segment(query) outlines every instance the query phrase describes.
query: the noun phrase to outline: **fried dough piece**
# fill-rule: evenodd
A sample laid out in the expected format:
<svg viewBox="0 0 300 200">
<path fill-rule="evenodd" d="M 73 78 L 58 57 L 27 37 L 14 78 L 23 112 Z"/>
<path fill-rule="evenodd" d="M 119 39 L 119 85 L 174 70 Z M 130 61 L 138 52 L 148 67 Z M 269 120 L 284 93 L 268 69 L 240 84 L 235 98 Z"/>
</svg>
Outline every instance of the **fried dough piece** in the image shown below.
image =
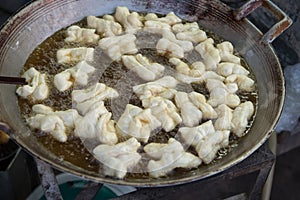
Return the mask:
<svg viewBox="0 0 300 200">
<path fill-rule="evenodd" d="M 243 103 L 242 103 L 237 107 L 235 108 L 233 112 L 232 123 L 231 131 L 236 135 L 241 138 L 244 134 L 245 136 L 245 131 L 249 121 L 252 116 L 254 112 L 254 106 L 252 102 L 251 101 L 247 101 Z"/>
<path fill-rule="evenodd" d="M 120 179 L 124 178 L 126 176 L 127 172 L 131 170 L 139 161 L 141 159 L 141 155 L 137 152 L 138 148 L 141 146 L 139 142 L 134 138 L 130 138 L 124 142 L 113 145 L 102 144 L 97 146 L 93 151 L 95 158 L 100 161 L 103 165 L 103 171 L 105 175 L 119 178 Z"/>
<path fill-rule="evenodd" d="M 233 54 L 234 53 L 234 49 L 232 43 L 229 42 L 229 41 L 225 41 L 217 45 L 217 48 L 219 51 L 221 59 L 221 61 L 235 63 L 235 64 L 239 64 L 241 63 L 241 59 Z"/>
<path fill-rule="evenodd" d="M 90 62 L 92 62 L 94 59 L 94 48 L 84 47 L 78 47 L 74 48 L 63 48 L 58 50 L 56 56 L 57 58 L 57 62 L 60 64 L 71 63 L 76 62 L 76 63 L 84 60 Z"/>
<path fill-rule="evenodd" d="M 199 123 L 202 119 L 202 112 L 193 104 L 189 98 L 187 93 L 183 92 L 177 92 L 175 96 L 175 102 L 177 106 L 180 110 L 180 114 L 182 119 L 182 121 L 185 126 L 192 127 L 199 124 Z"/>
<path fill-rule="evenodd" d="M 157 178 L 163 176 L 165 176 L 175 168 L 193 168 L 197 167 L 201 164 L 201 160 L 197 157 L 192 154 L 185 151 L 181 143 L 177 141 L 173 138 L 170 138 L 167 144 L 155 143 L 151 143 L 145 146 L 144 150 L 153 160 L 149 161 L 147 168 L 151 176 Z"/>
<path fill-rule="evenodd" d="M 174 34 L 173 32 L 166 30 L 163 31 L 163 36 L 158 42 L 156 46 L 157 51 L 158 53 L 163 55 L 167 54 L 171 56 L 169 57 L 183 58 L 185 52 L 188 52 L 194 49 L 192 42 L 188 41 L 178 40 Z"/>
<path fill-rule="evenodd" d="M 227 130 L 223 131 L 217 131 L 215 130 L 211 120 L 208 121 L 198 126 L 190 128 L 191 127 L 181 127 L 179 130 L 180 133 L 182 138 L 184 139 L 187 144 L 194 146 L 196 151 L 197 151 L 199 157 L 203 162 L 207 164 L 211 162 L 216 156 L 217 151 L 223 147 L 224 147 L 228 146 L 229 142 L 229 137 L 230 131 Z"/>
<path fill-rule="evenodd" d="M 95 34 L 96 29 L 92 29 L 82 28 L 78 26 L 74 25 L 72 26 L 70 26 L 67 30 L 67 37 L 65 38 L 65 42 L 75 42 L 90 43 L 94 43 L 98 41 L 100 37 L 98 34 Z"/>
<path fill-rule="evenodd" d="M 214 40 L 211 38 L 209 38 L 204 41 L 198 44 L 195 48 L 195 49 L 201 56 L 206 67 L 206 70 L 209 70 L 216 71 L 217 67 L 217 65 L 221 60 L 220 53 L 219 55 L 219 50 L 215 47 L 214 46 Z"/>
<path fill-rule="evenodd" d="M 122 55 L 129 54 L 135 54 L 139 51 L 138 50 L 136 46 L 136 36 L 132 34 L 126 34 L 124 35 L 117 36 L 113 36 L 106 38 L 104 38 L 99 41 L 99 45 L 105 52 L 113 61 L 118 61 L 121 59 Z"/>
<path fill-rule="evenodd" d="M 151 62 L 145 57 L 140 54 L 138 54 L 133 56 L 129 55 L 123 55 L 122 57 L 122 61 L 125 66 L 129 69 L 133 71 L 141 78 L 146 81 L 151 81 L 155 80 L 160 77 L 161 77 L 164 71 L 165 67 L 159 63 Z"/>
<path fill-rule="evenodd" d="M 77 64 L 77 65 L 62 72 L 55 75 L 54 78 L 54 84 L 57 89 L 62 92 L 65 91 L 71 87 L 72 85 L 77 84 L 82 85 L 86 85 L 88 82 L 89 75 L 93 73 L 95 70 L 95 68 L 87 63 L 86 61 L 82 61 Z"/>
<path fill-rule="evenodd" d="M 127 136 L 132 136 L 141 141 L 146 143 L 148 140 L 152 131 L 156 129 L 161 126 L 161 122 L 154 116 L 151 114 L 151 110 L 150 109 L 146 109 L 144 110 L 136 106 L 129 104 L 127 104 L 127 105 L 124 112 L 119 119 L 117 123 L 117 129 L 122 135 Z"/>
<path fill-rule="evenodd" d="M 64 111 L 53 111 L 53 109 L 47 106 L 41 104 L 37 104 L 32 107 L 32 109 L 35 114 L 35 115 L 27 119 L 27 122 L 30 127 L 34 129 L 38 129 L 44 132 L 46 132 L 50 134 L 54 138 L 60 142 L 66 142 L 69 132 L 74 129 L 75 125 L 75 121 L 79 118 L 79 115 L 76 110 L 72 109 L 71 109 Z"/>
<path fill-rule="evenodd" d="M 21 76 L 25 78 L 25 79 L 28 84 L 23 86 L 18 87 L 18 89 L 16 91 L 17 94 L 23 98 L 28 98 L 33 100 L 34 101 L 39 101 L 48 98 L 49 94 L 49 89 L 47 84 L 46 83 L 46 74 L 42 74 L 34 68 L 32 67 L 28 70 Z"/>
<path fill-rule="evenodd" d="M 206 32 L 201 30 L 196 22 L 192 22 L 194 23 L 176 24 L 172 26 L 172 30 L 176 33 L 176 38 L 180 40 L 189 41 L 193 42 L 194 43 L 198 43 L 203 41 L 207 39 L 207 37 Z"/>
<path fill-rule="evenodd" d="M 125 32 L 128 33 L 135 33 L 140 29 L 143 27 L 142 18 L 137 12 L 132 12 L 131 14 L 127 7 L 123 7 L 119 6 L 118 8 L 117 6 L 114 16 L 116 20 L 117 21 L 125 28 Z"/>
<path fill-rule="evenodd" d="M 88 27 L 96 29 L 97 33 L 101 35 L 101 37 L 109 37 L 121 34 L 122 32 L 122 27 L 119 23 L 115 22 L 113 16 L 109 17 L 106 14 L 106 18 L 98 18 L 94 16 L 88 16 L 87 19 L 87 23 Z"/>
<path fill-rule="evenodd" d="M 225 104 L 232 108 L 233 108 L 237 107 L 240 103 L 240 99 L 239 98 L 235 93 L 236 92 L 238 88 L 236 84 L 229 84 L 225 85 L 222 81 L 214 79 L 208 79 L 206 85 L 210 93 L 210 97 L 209 98 L 208 103 L 214 107 L 217 107 L 218 105 Z"/>
</svg>

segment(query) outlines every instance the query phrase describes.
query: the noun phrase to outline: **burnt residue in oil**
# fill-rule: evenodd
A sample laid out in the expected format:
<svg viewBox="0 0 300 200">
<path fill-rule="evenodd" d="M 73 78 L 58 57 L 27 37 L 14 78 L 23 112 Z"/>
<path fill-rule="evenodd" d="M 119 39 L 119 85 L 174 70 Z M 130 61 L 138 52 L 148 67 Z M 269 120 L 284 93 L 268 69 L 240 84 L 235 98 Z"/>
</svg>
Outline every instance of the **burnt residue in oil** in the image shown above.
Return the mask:
<svg viewBox="0 0 300 200">
<path fill-rule="evenodd" d="M 20 73 L 22 74 L 31 67 L 35 68 L 39 71 L 48 75 L 47 83 L 50 89 L 50 94 L 49 98 L 38 103 L 51 107 L 55 110 L 66 110 L 72 108 L 71 91 L 81 87 L 75 86 L 64 92 L 60 92 L 53 86 L 53 76 L 75 65 L 61 65 L 56 62 L 56 53 L 58 49 L 79 47 L 83 45 L 79 43 L 65 43 L 66 29 L 62 29 L 47 39 L 32 52 Z M 121 62 L 112 62 L 104 52 L 95 44 L 83 44 L 86 46 L 95 48 L 95 60 L 92 64 L 96 69 L 96 73 L 90 78 L 89 85 L 98 82 L 103 83 L 110 87 L 117 89 L 120 94 L 118 98 L 105 101 L 105 105 L 109 111 L 113 113 L 113 118 L 116 122 L 123 112 L 127 103 L 142 107 L 140 99 L 133 93 L 132 86 L 144 83 L 146 82 L 127 69 Z M 59 142 L 54 139 L 48 134 L 35 131 L 33 132 L 37 138 L 38 142 L 42 143 L 46 148 L 60 158 L 84 169 L 96 172 L 101 171 L 103 167 L 85 147 L 83 143 L 80 139 L 73 136 L 73 133 L 69 133 L 68 141 L 64 143 Z M 137 33 L 137 45 L 141 54 L 145 56 L 151 61 L 159 63 L 165 66 L 167 75 L 173 75 L 175 71 L 174 67 L 169 62 L 169 58 L 157 54 L 155 48 L 155 44 L 161 36 L 142 32 Z M 136 173 L 128 173 L 124 179 L 149 179 L 149 175 L 146 169 L 149 158 L 143 157 L 135 170 Z M 169 138 L 173 137 L 178 137 L 178 130 L 181 125 L 178 125 L 175 129 L 169 132 L 161 130 L 151 135 L 148 142 L 167 143 Z M 37 103 L 29 100 L 19 98 L 19 108 L 22 115 L 25 120 L 32 115 L 32 106 Z M 204 94 L 209 99 L 209 93 L 204 84 L 192 84 L 188 86 L 182 84 L 178 88 L 187 92 L 194 91 Z M 218 151 L 218 155 L 214 162 L 222 158 L 236 147 L 239 139 L 231 135 L 230 138 L 229 146 Z M 257 93 L 238 93 L 242 101 L 252 101 L 256 106 L 257 102 Z M 190 64 L 198 60 L 199 55 L 192 51 L 184 61 Z M 189 169 L 177 169 L 168 175 L 172 176 L 181 175 L 190 171 Z M 208 31 L 207 35 L 212 38 L 218 43 L 223 42 L 223 39 Z M 86 18 L 75 24 L 86 28 Z M 195 155 L 198 155 L 193 147 L 189 147 L 187 150 Z M 242 65 L 250 70 L 245 61 L 242 58 Z M 252 75 L 252 79 L 256 78 Z M 124 137 L 119 140 L 124 140 Z M 143 151 L 142 146 L 140 151 Z"/>
</svg>

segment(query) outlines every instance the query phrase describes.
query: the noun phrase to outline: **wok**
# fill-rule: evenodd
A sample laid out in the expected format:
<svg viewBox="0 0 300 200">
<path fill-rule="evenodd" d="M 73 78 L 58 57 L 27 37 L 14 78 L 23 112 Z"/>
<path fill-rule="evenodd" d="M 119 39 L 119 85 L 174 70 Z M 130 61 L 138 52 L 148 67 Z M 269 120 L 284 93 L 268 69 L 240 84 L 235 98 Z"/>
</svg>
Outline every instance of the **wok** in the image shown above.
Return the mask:
<svg viewBox="0 0 300 200">
<path fill-rule="evenodd" d="M 39 0 L 30 4 L 19 12 L 7 22 L 0 32 L 0 75 L 9 76 L 18 76 L 23 65 L 30 54 L 41 42 L 60 29 L 78 21 L 89 15 L 101 15 L 114 12 L 116 6 L 126 6 L 133 11 L 166 14 L 172 11 L 184 20 L 196 21 L 203 27 L 213 32 L 226 40 L 231 41 L 236 49 L 249 65 L 257 80 L 258 94 L 258 106 L 255 120 L 247 135 L 241 139 L 237 148 L 222 159 L 210 165 L 201 167 L 179 175 L 156 179 L 144 179 L 134 178 L 121 180 L 105 177 L 102 173 L 91 172 L 60 159 L 41 145 L 31 133 L 21 117 L 18 109 L 17 98 L 15 93 L 16 87 L 11 85 L 0 85 L 0 113 L 1 129 L 7 132 L 17 143 L 34 156 L 48 163 L 57 169 L 96 181 L 117 184 L 129 185 L 142 187 L 149 186 L 161 186 L 179 184 L 198 180 L 221 172 L 245 159 L 265 142 L 274 128 L 282 110 L 284 98 L 284 80 L 279 61 L 270 43 L 291 24 L 291 20 L 277 7 L 271 1 L 250 1 L 234 13 L 228 6 L 216 0 L 193 0 L 187 1 L 169 0 L 54 0 Z M 282 20 L 263 35 L 248 19 L 241 19 L 261 4 L 270 10 L 276 16 Z"/>
</svg>

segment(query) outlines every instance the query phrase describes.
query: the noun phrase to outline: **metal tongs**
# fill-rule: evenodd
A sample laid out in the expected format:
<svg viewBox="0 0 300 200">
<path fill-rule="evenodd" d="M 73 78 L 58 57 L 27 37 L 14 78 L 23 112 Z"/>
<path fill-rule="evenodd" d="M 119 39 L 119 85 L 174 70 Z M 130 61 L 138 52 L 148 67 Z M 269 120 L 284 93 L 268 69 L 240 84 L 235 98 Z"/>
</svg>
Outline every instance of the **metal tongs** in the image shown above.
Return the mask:
<svg viewBox="0 0 300 200">
<path fill-rule="evenodd" d="M 11 84 L 20 85 L 24 85 L 29 84 L 27 83 L 25 78 L 18 77 L 14 77 L 0 76 L 0 84 Z"/>
</svg>

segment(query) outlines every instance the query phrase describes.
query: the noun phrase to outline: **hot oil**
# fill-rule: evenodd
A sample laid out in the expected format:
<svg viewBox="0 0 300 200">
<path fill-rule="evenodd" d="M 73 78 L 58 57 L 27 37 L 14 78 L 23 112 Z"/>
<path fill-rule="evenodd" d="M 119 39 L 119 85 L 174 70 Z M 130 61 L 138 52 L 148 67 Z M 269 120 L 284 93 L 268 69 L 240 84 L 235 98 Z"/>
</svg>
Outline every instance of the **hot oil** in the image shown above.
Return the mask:
<svg viewBox="0 0 300 200">
<path fill-rule="evenodd" d="M 35 49 L 29 57 L 21 73 L 22 74 L 32 66 L 42 73 L 47 73 L 48 78 L 47 83 L 50 89 L 50 97 L 44 101 L 38 102 L 51 107 L 55 110 L 66 110 L 72 108 L 72 104 L 71 93 L 74 87 L 64 92 L 60 92 L 53 86 L 53 76 L 62 71 L 75 65 L 72 64 L 68 65 L 61 65 L 56 62 L 56 53 L 59 48 L 71 48 L 83 46 L 83 44 L 72 43 L 68 44 L 64 42 L 66 33 L 66 29 L 62 29 L 48 38 Z M 85 47 L 95 47 L 95 62 L 91 64 L 97 69 L 96 76 L 90 77 L 90 84 L 97 82 L 103 83 L 118 90 L 122 94 L 116 99 L 104 102 L 107 109 L 113 113 L 113 119 L 117 120 L 125 109 L 126 104 L 130 103 L 142 107 L 141 102 L 137 96 L 132 92 L 132 85 L 146 83 L 134 74 L 130 73 L 126 67 L 119 62 L 111 62 L 96 44 L 84 44 Z M 34 133 L 37 138 L 38 142 L 42 143 L 47 149 L 61 159 L 72 163 L 84 169 L 97 172 L 102 167 L 85 147 L 80 139 L 73 137 L 73 133 L 69 133 L 68 141 L 64 143 L 59 142 L 54 139 L 48 134 L 35 131 Z M 150 45 L 143 45 L 143 39 L 150 38 L 154 41 L 157 39 L 158 35 L 146 35 L 142 32 L 138 38 L 137 44 L 139 48 L 139 53 L 144 55 L 152 61 L 158 62 L 166 67 L 166 74 L 173 75 L 175 68 L 168 62 L 168 58 L 157 54 L 154 48 Z M 136 171 L 141 173 L 128 173 L 124 179 L 149 179 L 149 175 L 145 169 L 149 159 L 145 158 L 139 163 Z M 172 137 L 176 137 L 180 124 L 172 131 L 168 133 L 162 130 L 150 137 L 149 142 L 167 143 L 168 139 Z M 19 108 L 22 115 L 25 119 L 32 115 L 32 105 L 36 104 L 37 102 L 33 102 L 19 98 Z M 238 144 L 238 138 L 230 135 L 230 145 L 226 148 L 219 150 L 216 158 L 213 163 L 221 159 L 234 149 Z M 255 105 L 257 105 L 257 92 L 251 93 L 239 93 L 242 102 L 249 100 Z M 203 84 L 190 84 L 193 90 L 203 94 L 208 98 L 209 93 Z M 170 175 L 175 176 L 190 173 L 190 169 L 175 169 Z M 224 41 L 212 33 L 207 31 L 207 35 L 212 38 L 218 43 Z M 74 24 L 82 27 L 86 27 L 86 19 Z M 185 61 L 190 64 L 194 60 L 193 55 Z M 250 71 L 251 71 L 244 60 L 242 58 L 242 65 Z M 197 154 L 191 146 L 188 151 L 196 155 Z M 254 120 L 254 115 L 249 123 L 249 128 Z M 250 77 L 253 79 L 255 78 L 252 73 Z M 126 140 L 121 137 L 120 141 Z M 130 93 L 129 97 L 125 95 Z"/>
<path fill-rule="evenodd" d="M 31 116 L 32 108 L 33 104 L 40 103 L 51 107 L 55 110 L 66 110 L 72 108 L 72 101 L 71 96 L 72 88 L 64 92 L 60 92 L 54 87 L 53 82 L 54 75 L 64 70 L 73 66 L 74 65 L 61 65 L 56 62 L 56 53 L 58 49 L 78 47 L 82 46 L 82 44 L 71 43 L 66 45 L 64 41 L 66 33 L 66 29 L 62 29 L 48 38 L 35 49 L 28 58 L 21 73 L 22 75 L 27 70 L 32 67 L 43 73 L 47 73 L 47 81 L 50 91 L 49 99 L 38 102 L 32 102 L 29 100 L 19 98 L 19 108 L 22 115 L 26 119 Z M 56 155 L 59 159 L 71 162 L 75 165 L 91 171 L 98 171 L 98 162 L 96 162 L 94 158 L 83 145 L 80 139 L 72 137 L 72 133 L 70 133 L 67 143 L 62 143 L 57 141 L 47 134 L 36 131 L 35 135 L 37 138 L 38 142 L 42 143 L 49 151 Z M 85 19 L 75 25 L 83 26 L 85 24 Z M 95 47 L 95 44 L 91 44 L 87 46 Z"/>
<path fill-rule="evenodd" d="M 97 172 L 99 167 L 98 163 L 93 156 L 94 155 L 91 155 L 87 149 L 83 147 L 81 140 L 79 138 L 69 137 L 67 142 L 63 143 L 59 142 L 51 137 L 47 135 L 44 136 L 40 134 L 37 134 L 37 138 L 39 142 L 40 142 L 48 149 L 56 155 L 57 155 L 59 160 L 63 161 L 64 160 L 68 161 L 74 164 L 79 167 L 92 171 Z"/>
</svg>

